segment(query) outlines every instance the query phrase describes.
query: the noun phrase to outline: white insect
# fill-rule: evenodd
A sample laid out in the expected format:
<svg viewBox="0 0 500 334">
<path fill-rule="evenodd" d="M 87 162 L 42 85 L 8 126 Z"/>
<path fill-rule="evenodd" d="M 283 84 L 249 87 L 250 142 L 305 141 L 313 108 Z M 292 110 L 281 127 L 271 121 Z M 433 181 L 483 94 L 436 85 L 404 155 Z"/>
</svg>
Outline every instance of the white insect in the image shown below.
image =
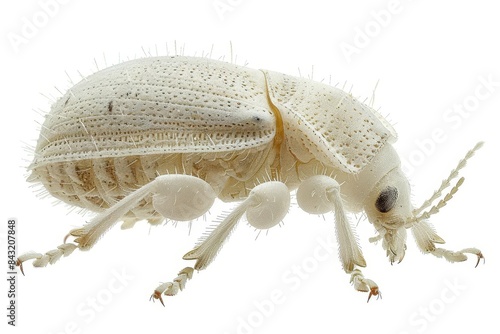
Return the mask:
<svg viewBox="0 0 500 334">
<path fill-rule="evenodd" d="M 342 90 L 314 81 L 265 70 L 257 70 L 204 58 L 177 56 L 173 57 L 153 57 L 128 61 L 97 72 L 75 85 L 54 104 L 43 125 L 32 163 L 30 181 L 41 183 L 53 196 L 67 203 L 101 213 L 83 227 L 70 231 L 63 244 L 44 254 L 29 252 L 19 257 L 17 263 L 21 268 L 24 261 L 34 259 L 33 266 L 42 267 L 72 253 L 75 249 L 88 250 L 119 221 L 123 221 L 122 228 L 130 228 L 141 219 L 155 225 L 165 220 L 190 221 L 207 213 L 217 197 L 225 202 L 242 201 L 239 205 L 204 236 L 182 259 L 196 261 L 193 267 L 184 268 L 173 281 L 161 284 L 153 291 L 152 298 L 162 301 L 162 294 L 171 296 L 183 289 L 195 270 L 205 269 L 213 260 L 243 215 L 256 229 L 269 229 L 283 220 L 290 206 L 290 192 L 296 190 L 298 206 L 310 214 L 335 213 L 335 227 L 341 263 L 356 290 L 370 293 L 367 298 L 381 294 L 377 284 L 364 276 L 359 268 L 367 266 L 346 212 L 364 212 L 377 231 L 371 242 L 381 241 L 391 263 L 401 261 L 406 253 L 406 230 L 410 228 L 421 251 L 455 262 L 467 260 L 466 253 L 475 254 L 478 260 L 484 257 L 477 248 L 466 248 L 456 252 L 436 247 L 436 243 L 444 243 L 426 220 L 449 202 L 463 181 L 462 177 L 443 197 L 443 192 L 482 143 L 469 152 L 427 202 L 415 210 L 410 202 L 410 186 L 400 167 L 400 159 L 391 145 L 396 139 L 394 129 L 376 111 Z M 67 237 L 76 237 L 73 243 L 65 241 Z"/>
</svg>

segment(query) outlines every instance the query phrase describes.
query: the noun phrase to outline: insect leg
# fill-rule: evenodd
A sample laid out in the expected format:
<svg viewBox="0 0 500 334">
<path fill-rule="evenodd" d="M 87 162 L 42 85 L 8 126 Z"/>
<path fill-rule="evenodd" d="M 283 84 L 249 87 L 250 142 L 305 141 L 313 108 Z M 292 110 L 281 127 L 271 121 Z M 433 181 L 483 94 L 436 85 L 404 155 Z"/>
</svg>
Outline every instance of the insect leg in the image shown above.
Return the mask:
<svg viewBox="0 0 500 334">
<path fill-rule="evenodd" d="M 161 175 L 149 183 L 134 191 L 117 203 L 95 217 L 83 227 L 71 230 L 65 238 L 64 243 L 56 249 L 43 254 L 32 252 L 21 255 L 17 260 L 17 265 L 21 267 L 23 262 L 34 258 L 33 266 L 44 267 L 49 263 L 54 264 L 62 255 L 67 256 L 76 248 L 83 250 L 88 250 L 110 229 L 119 221 L 144 198 L 149 195 L 153 194 L 153 207 L 166 218 L 177 220 L 191 220 L 204 214 L 212 205 L 216 196 L 209 184 L 202 180 L 193 176 L 185 175 Z M 75 237 L 74 243 L 66 243 L 66 239 L 71 236 Z"/>
<path fill-rule="evenodd" d="M 450 262 L 461 262 L 467 260 L 466 253 L 477 255 L 477 259 L 476 268 L 482 258 L 484 260 L 482 252 L 478 249 L 474 248 L 466 248 L 459 251 L 453 251 L 436 247 L 435 243 L 443 244 L 445 243 L 443 239 L 438 236 L 430 225 L 425 221 L 420 221 L 412 227 L 412 232 L 418 246 L 422 252 L 431 254 L 439 258 L 443 257 Z"/>
<path fill-rule="evenodd" d="M 364 292 L 370 292 L 368 299 L 373 295 L 379 296 L 378 286 L 371 280 L 365 278 L 358 267 L 365 267 L 366 263 L 358 244 L 357 238 L 347 217 L 341 196 L 340 187 L 339 183 L 332 178 L 322 175 L 316 175 L 302 182 L 297 191 L 297 200 L 300 207 L 305 211 L 310 213 L 319 214 L 325 213 L 333 210 L 335 215 L 335 229 L 338 245 L 339 243 L 339 255 L 343 268 L 346 273 L 351 274 L 351 282 L 356 290 Z"/>
<path fill-rule="evenodd" d="M 246 199 L 242 202 L 214 228 L 210 228 L 207 232 L 207 236 L 201 239 L 195 247 L 195 248 L 184 255 L 182 259 L 189 260 L 197 260 L 193 268 L 189 267 L 182 270 L 177 278 L 170 282 L 160 284 L 154 291 L 151 298 L 159 299 L 163 305 L 162 294 L 170 296 L 175 295 L 178 291 L 182 290 L 186 281 L 191 278 L 194 270 L 203 270 L 213 261 L 223 245 L 227 240 L 241 218 L 247 212 L 247 218 L 250 224 L 258 228 L 269 228 L 280 222 L 286 214 L 289 206 L 289 192 L 287 186 L 280 182 L 273 181 L 261 184 L 255 187 L 250 193 Z"/>
<path fill-rule="evenodd" d="M 370 279 L 366 279 L 359 268 L 355 268 L 351 273 L 351 277 L 350 281 L 354 287 L 358 291 L 365 292 L 369 292 L 367 302 L 374 296 L 381 297 L 381 293 L 376 283 Z"/>
<path fill-rule="evenodd" d="M 76 244 L 68 243 L 63 243 L 55 249 L 47 252 L 45 254 L 30 252 L 21 255 L 17 258 L 16 265 L 19 266 L 24 276 L 23 262 L 33 259 L 33 267 L 45 267 L 48 263 L 52 264 L 56 262 L 63 256 L 68 256 L 78 247 Z"/>
<path fill-rule="evenodd" d="M 188 260 L 195 259 L 196 261 L 194 268 L 188 267 L 181 270 L 178 277 L 171 282 L 161 283 L 154 291 L 150 299 L 159 299 L 163 306 L 165 305 L 162 298 L 162 294 L 169 296 L 176 295 L 184 286 L 186 281 L 192 277 L 194 269 L 199 270 L 205 269 L 213 260 L 219 251 L 223 244 L 228 238 L 231 232 L 236 226 L 239 220 L 245 212 L 251 201 L 249 197 L 244 201 L 223 220 L 213 231 L 209 232 L 208 236 L 192 250 L 184 255 L 183 259 Z M 181 278 L 183 271 L 188 271 L 189 275 L 185 275 Z"/>
<path fill-rule="evenodd" d="M 345 212 L 340 194 L 340 186 L 335 186 L 327 191 L 327 195 L 334 206 L 335 220 L 335 226 L 340 256 L 345 272 L 351 275 L 350 281 L 353 285 L 356 291 L 369 292 L 367 303 L 372 296 L 381 296 L 378 286 L 373 280 L 364 277 L 359 267 L 366 267 L 366 262 L 359 247 L 358 242 L 351 225 Z"/>
<path fill-rule="evenodd" d="M 59 260 L 63 256 L 68 256 L 77 248 L 84 250 L 90 249 L 104 233 L 108 230 L 127 212 L 137 204 L 145 195 L 149 193 L 153 181 L 139 189 L 133 192 L 110 208 L 95 217 L 87 224 L 82 228 L 71 230 L 68 235 L 64 238 L 64 243 L 53 250 L 49 251 L 44 254 L 31 252 L 19 256 L 16 263 L 24 274 L 23 267 L 23 262 L 34 259 L 33 266 L 38 267 L 45 267 L 48 263 L 53 264 Z M 66 242 L 67 236 L 77 236 L 75 240 L 76 244 Z"/>
<path fill-rule="evenodd" d="M 194 271 L 193 267 L 186 267 L 179 272 L 177 277 L 172 282 L 168 282 L 160 284 L 154 291 L 150 298 L 154 300 L 159 299 L 163 306 L 165 306 L 162 298 L 162 294 L 169 296 L 173 296 L 177 294 L 181 290 L 185 287 L 187 280 L 191 279 Z"/>
</svg>

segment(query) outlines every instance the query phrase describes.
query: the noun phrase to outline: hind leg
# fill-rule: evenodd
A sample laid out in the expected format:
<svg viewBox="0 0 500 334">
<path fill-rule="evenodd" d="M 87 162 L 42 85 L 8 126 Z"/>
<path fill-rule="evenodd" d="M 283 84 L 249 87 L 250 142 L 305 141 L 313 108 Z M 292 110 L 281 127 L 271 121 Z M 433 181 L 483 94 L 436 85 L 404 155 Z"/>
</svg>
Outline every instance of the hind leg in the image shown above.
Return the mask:
<svg viewBox="0 0 500 334">
<path fill-rule="evenodd" d="M 43 254 L 34 252 L 29 252 L 18 257 L 17 264 L 23 273 L 23 262 L 33 259 L 34 267 L 45 267 L 48 263 L 52 264 L 56 262 L 63 256 L 69 256 L 77 247 L 81 250 L 88 250 L 93 247 L 101 237 L 119 221 L 144 198 L 152 194 L 154 208 L 166 218 L 174 220 L 187 221 L 197 218 L 207 212 L 214 202 L 216 195 L 210 185 L 206 182 L 193 176 L 183 175 L 162 175 L 131 193 L 111 207 L 99 214 L 83 227 L 71 230 L 65 238 L 63 244 L 54 249 Z M 66 243 L 67 237 L 75 237 L 74 243 Z"/>
</svg>

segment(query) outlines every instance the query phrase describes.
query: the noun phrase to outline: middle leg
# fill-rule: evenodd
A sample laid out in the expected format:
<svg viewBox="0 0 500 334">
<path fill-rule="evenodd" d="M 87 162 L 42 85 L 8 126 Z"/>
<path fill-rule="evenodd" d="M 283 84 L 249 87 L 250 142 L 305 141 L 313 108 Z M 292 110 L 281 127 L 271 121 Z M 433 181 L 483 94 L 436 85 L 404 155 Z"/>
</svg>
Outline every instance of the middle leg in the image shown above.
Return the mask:
<svg viewBox="0 0 500 334">
<path fill-rule="evenodd" d="M 270 181 L 261 184 L 252 189 L 246 199 L 241 203 L 213 229 L 208 230 L 206 237 L 202 238 L 197 244 L 194 249 L 190 251 L 183 256 L 183 260 L 196 260 L 195 265 L 191 267 L 184 268 L 172 282 L 161 283 L 154 291 L 150 298 L 157 299 L 164 305 L 162 295 L 173 296 L 183 289 L 186 281 L 192 278 L 193 272 L 205 269 L 215 258 L 245 212 L 248 222 L 254 227 L 258 229 L 267 229 L 272 227 L 279 223 L 285 216 L 288 210 L 290 203 L 290 196 L 288 188 L 284 183 L 276 181 Z"/>
</svg>

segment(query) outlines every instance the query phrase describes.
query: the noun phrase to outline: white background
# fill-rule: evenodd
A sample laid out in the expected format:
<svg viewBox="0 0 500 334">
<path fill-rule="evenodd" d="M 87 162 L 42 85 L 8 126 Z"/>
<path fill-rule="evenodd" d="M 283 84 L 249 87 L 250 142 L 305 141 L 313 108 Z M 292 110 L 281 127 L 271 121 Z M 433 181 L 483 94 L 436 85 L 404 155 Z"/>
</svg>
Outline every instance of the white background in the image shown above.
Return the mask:
<svg viewBox="0 0 500 334">
<path fill-rule="evenodd" d="M 230 40 L 238 63 L 298 75 L 309 75 L 313 66 L 315 79 L 349 84 L 356 96 L 369 97 L 378 80 L 375 105 L 392 121 L 400 136 L 395 146 L 403 159 L 413 159 L 415 169 L 409 172 L 415 205 L 421 203 L 478 140 L 487 142 L 462 173 L 467 179 L 455 198 L 432 221 L 450 249 L 478 246 L 486 255 L 486 262 L 474 270 L 475 258 L 455 265 L 419 252 L 409 236 L 407 256 L 401 264 L 390 266 L 380 246 L 367 243 L 374 231 L 367 221 L 361 221 L 357 229 L 368 266 L 364 273 L 379 284 L 384 299 L 366 302 L 366 295 L 353 290 L 334 253 L 317 261 L 313 256 L 322 241 L 333 235 L 333 216 L 317 217 L 305 215 L 293 207 L 283 226 L 254 241 L 256 233 L 243 223 L 209 269 L 196 275 L 181 294 L 166 301 L 166 307 L 148 301 L 150 294 L 160 281 L 171 280 L 186 263 L 179 258 L 192 246 L 207 224 L 201 220 L 194 224 L 190 236 L 186 225 L 151 228 L 144 222 L 125 232 L 115 227 L 90 253 L 75 252 L 72 256 L 44 269 L 36 269 L 26 262 L 26 277 L 18 277 L 18 328 L 9 327 L 2 313 L 2 326 L 23 333 L 97 333 L 121 332 L 167 333 L 283 333 L 290 332 L 411 333 L 494 332 L 498 330 L 496 306 L 500 297 L 497 280 L 499 272 L 498 169 L 495 162 L 499 143 L 500 78 L 498 37 L 500 22 L 492 1 L 400 1 L 396 7 L 388 1 L 281 1 L 248 0 L 151 1 L 62 1 L 43 15 L 45 0 L 1 3 L 2 53 L 1 71 L 3 115 L 1 137 L 2 167 L 1 220 L 15 217 L 18 221 L 19 253 L 31 250 L 44 252 L 60 244 L 69 229 L 79 226 L 91 217 L 64 205 L 53 205 L 54 199 L 37 197 L 36 189 L 25 181 L 31 154 L 25 147 L 35 145 L 39 127 L 35 122 L 44 120 L 36 110 L 49 111 L 51 102 L 40 94 L 58 97 L 68 86 L 67 74 L 78 82 L 78 71 L 85 75 L 120 59 L 140 57 L 147 53 L 165 55 L 166 42 L 172 55 L 175 43 L 186 55 L 205 54 L 213 47 L 213 57 L 230 57 Z M 450 108 L 472 102 L 469 115 L 460 119 L 460 124 L 442 118 Z M 474 98 L 475 91 L 487 92 L 480 78 L 496 81 L 488 97 Z M 299 279 L 288 271 L 295 265 L 310 271 L 307 278 Z M 341 44 L 360 48 L 349 60 L 341 50 Z M 267 305 L 274 290 L 283 293 L 279 304 Z M 432 132 L 440 131 L 446 139 L 429 144 Z M 4 223 L 1 234 L 3 261 L 7 261 Z M 2 285 L 2 312 L 5 314 L 7 287 Z M 298 289 L 283 277 L 293 277 L 301 284 Z M 27 21 L 38 25 L 37 31 L 26 31 Z M 25 33 L 21 45 L 11 42 Z M 211 211 L 215 216 L 224 207 L 219 205 Z M 122 282 L 114 279 L 116 272 L 124 276 Z M 427 153 L 417 145 L 426 142 Z M 363 42 L 360 31 L 369 31 Z M 269 306 L 262 312 L 256 304 Z"/>
</svg>

